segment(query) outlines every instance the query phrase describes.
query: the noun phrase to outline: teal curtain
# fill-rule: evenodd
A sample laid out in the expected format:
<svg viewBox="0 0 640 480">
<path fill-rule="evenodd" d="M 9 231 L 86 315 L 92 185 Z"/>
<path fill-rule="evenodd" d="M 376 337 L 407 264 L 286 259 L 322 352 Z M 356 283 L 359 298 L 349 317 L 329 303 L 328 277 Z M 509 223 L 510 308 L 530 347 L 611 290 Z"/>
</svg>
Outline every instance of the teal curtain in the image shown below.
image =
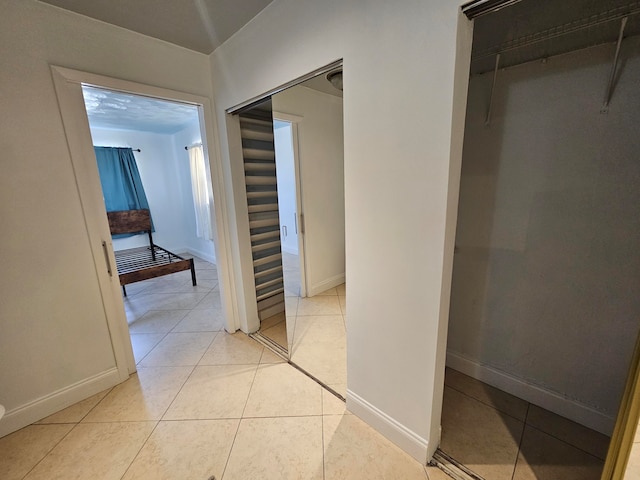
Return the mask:
<svg viewBox="0 0 640 480">
<path fill-rule="evenodd" d="M 104 147 L 94 147 L 106 209 L 106 212 L 139 209 L 150 209 L 144 190 L 132 148 Z M 130 234 L 115 235 L 114 238 L 130 236 Z"/>
</svg>

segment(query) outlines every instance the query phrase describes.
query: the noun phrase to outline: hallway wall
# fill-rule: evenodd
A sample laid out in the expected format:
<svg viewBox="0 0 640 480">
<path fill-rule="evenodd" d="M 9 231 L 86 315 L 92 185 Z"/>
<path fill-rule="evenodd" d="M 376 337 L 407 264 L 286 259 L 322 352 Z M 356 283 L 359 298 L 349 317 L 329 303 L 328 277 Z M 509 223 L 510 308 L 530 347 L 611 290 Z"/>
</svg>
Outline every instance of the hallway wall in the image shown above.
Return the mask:
<svg viewBox="0 0 640 480">
<path fill-rule="evenodd" d="M 348 324 L 347 337 L 348 376 L 347 407 L 424 464 L 439 443 L 451 272 L 472 26 L 460 11 L 461 1 L 439 0 L 386 2 L 382 0 L 275 0 L 212 54 L 212 72 L 226 181 L 234 187 L 227 201 L 235 207 L 231 216 L 239 232 L 248 231 L 237 119 L 224 111 L 337 60 L 344 60 L 344 129 L 345 221 Z M 234 255 L 240 260 L 251 257 L 248 235 L 239 234 Z M 251 264 L 241 262 L 242 276 L 236 290 L 251 293 Z M 255 319 L 246 314 L 242 327 L 248 331 L 257 328 Z"/>
<path fill-rule="evenodd" d="M 640 119 L 640 36 L 624 40 L 619 74 L 608 115 L 600 113 L 615 45 L 604 45 L 503 70 L 498 73 L 490 127 L 484 125 L 492 74 L 471 77 L 469 91 L 449 328 L 448 365 L 600 431 L 611 433 L 638 329 L 640 270 L 640 225 L 638 219 L 640 200 L 640 137 L 636 134 Z"/>
<path fill-rule="evenodd" d="M 303 86 L 296 86 L 273 96 L 273 111 L 302 116 L 298 129 L 298 137 L 301 185 L 301 198 L 305 219 L 305 258 L 308 296 L 315 295 L 345 282 L 345 228 L 343 102 L 341 98 L 313 90 Z"/>
<path fill-rule="evenodd" d="M 4 274 L 0 280 L 0 401 L 8 410 L 0 422 L 0 436 L 30 423 L 86 396 L 106 388 L 104 382 L 115 369 L 115 361 L 94 262 L 53 82 L 50 65 L 57 65 L 211 97 L 211 80 L 208 57 L 141 35 L 31 0 L 0 0 L 0 87 L 0 142 L 3 146 L 3 174 L 0 178 L 0 216 L 3 222 L 0 237 Z"/>
</svg>

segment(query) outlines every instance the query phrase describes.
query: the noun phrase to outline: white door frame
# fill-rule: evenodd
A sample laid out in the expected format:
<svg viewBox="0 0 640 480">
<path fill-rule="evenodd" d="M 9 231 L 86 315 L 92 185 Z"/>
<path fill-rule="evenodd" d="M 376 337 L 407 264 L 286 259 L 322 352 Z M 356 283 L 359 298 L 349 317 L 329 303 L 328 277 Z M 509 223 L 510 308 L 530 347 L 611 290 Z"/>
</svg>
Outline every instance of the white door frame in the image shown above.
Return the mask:
<svg viewBox="0 0 640 480">
<path fill-rule="evenodd" d="M 302 199 L 302 188 L 300 168 L 298 133 L 298 125 L 304 118 L 301 116 L 274 111 L 272 112 L 274 120 L 284 121 L 291 124 L 292 134 L 292 146 L 294 158 L 294 168 L 296 195 L 296 211 L 298 231 L 298 244 L 300 277 L 300 297 L 307 297 L 305 241 L 304 225 L 303 223 L 304 207 Z"/>
<path fill-rule="evenodd" d="M 204 152 L 209 161 L 214 197 L 214 240 L 222 302 L 225 315 L 227 331 L 236 331 L 238 322 L 237 306 L 229 246 L 230 242 L 222 167 L 220 163 L 219 147 L 212 100 L 206 97 L 191 94 L 51 65 L 52 74 L 79 194 L 90 242 L 120 381 L 124 381 L 136 369 L 117 271 L 111 277 L 107 271 L 107 262 L 115 270 L 115 258 L 108 223 L 101 192 L 101 187 L 82 90 L 82 84 L 110 90 L 191 104 L 198 107 L 201 133 Z"/>
</svg>

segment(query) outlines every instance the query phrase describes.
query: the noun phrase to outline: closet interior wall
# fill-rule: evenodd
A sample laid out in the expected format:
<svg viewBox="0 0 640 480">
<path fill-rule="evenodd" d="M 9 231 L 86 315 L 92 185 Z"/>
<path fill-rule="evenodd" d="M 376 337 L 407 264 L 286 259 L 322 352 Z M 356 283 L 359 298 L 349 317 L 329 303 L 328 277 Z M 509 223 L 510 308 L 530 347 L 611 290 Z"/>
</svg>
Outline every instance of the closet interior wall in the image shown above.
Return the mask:
<svg viewBox="0 0 640 480">
<path fill-rule="evenodd" d="M 640 225 L 638 219 L 640 200 L 640 138 L 636 133 L 640 121 L 640 36 L 624 39 L 609 113 L 600 112 L 616 46 L 610 43 L 497 71 L 490 125 L 485 124 L 494 72 L 470 77 L 448 339 L 447 365 L 606 434 L 611 434 L 638 329 L 640 270 Z"/>
</svg>

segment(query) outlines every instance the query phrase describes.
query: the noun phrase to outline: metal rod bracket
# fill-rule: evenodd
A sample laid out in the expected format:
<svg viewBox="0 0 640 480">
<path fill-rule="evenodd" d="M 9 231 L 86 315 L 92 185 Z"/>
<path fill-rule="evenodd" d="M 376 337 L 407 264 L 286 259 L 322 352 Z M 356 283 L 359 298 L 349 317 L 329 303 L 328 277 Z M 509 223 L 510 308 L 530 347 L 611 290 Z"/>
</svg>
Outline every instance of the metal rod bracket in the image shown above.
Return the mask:
<svg viewBox="0 0 640 480">
<path fill-rule="evenodd" d="M 492 108 L 494 93 L 499 66 L 501 54 L 497 52 L 496 57 L 493 79 L 490 94 L 488 107 L 485 122 L 486 127 L 490 124 Z"/>
<path fill-rule="evenodd" d="M 606 92 L 604 100 L 600 113 L 604 114 L 608 113 L 609 105 L 613 92 L 615 78 L 620 51 L 626 25 L 628 17 L 624 16 L 621 20 L 621 23 L 615 51 Z"/>
</svg>

